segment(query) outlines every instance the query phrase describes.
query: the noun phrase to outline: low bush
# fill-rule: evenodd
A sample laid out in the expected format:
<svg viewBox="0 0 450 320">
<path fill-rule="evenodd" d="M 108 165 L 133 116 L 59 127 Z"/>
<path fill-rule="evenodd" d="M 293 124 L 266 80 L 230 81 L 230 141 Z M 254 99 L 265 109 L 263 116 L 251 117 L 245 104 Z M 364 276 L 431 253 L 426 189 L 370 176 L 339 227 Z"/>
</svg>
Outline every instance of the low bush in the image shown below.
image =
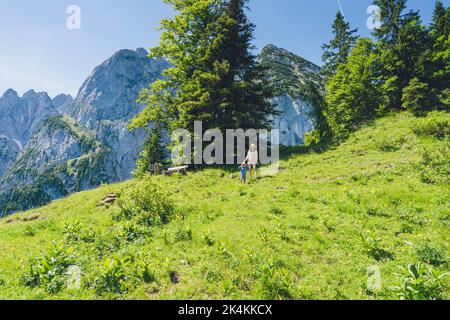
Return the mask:
<svg viewBox="0 0 450 320">
<path fill-rule="evenodd" d="M 447 113 L 434 111 L 434 112 L 429 113 L 427 117 L 418 119 L 412 124 L 411 128 L 414 133 L 419 136 L 433 136 L 437 138 L 444 138 L 450 136 L 450 118 Z"/>
<path fill-rule="evenodd" d="M 66 272 L 71 265 L 73 265 L 74 260 L 72 247 L 67 247 L 63 244 L 53 243 L 52 247 L 41 257 L 30 261 L 27 271 L 22 275 L 22 283 L 27 286 L 32 288 L 37 287 L 44 286 L 46 291 L 50 293 L 57 293 L 62 289 L 65 283 Z"/>
<path fill-rule="evenodd" d="M 98 271 L 99 275 L 95 281 L 95 287 L 98 294 L 110 293 L 114 293 L 118 294 L 122 293 L 126 291 L 126 283 L 129 278 L 126 274 L 126 269 L 130 263 L 128 259 L 123 259 L 116 255 L 113 259 L 107 258 Z"/>
<path fill-rule="evenodd" d="M 419 173 L 421 181 L 425 183 L 432 184 L 442 183 L 446 184 L 450 183 L 450 143 L 449 139 L 444 141 L 440 141 L 436 146 L 430 147 L 426 147 L 422 150 L 421 154 L 421 158 L 416 166 Z"/>
<path fill-rule="evenodd" d="M 186 241 L 190 241 L 193 239 L 192 230 L 190 229 L 177 228 L 174 232 L 174 235 L 175 241 L 180 242 Z"/>
<path fill-rule="evenodd" d="M 377 149 L 384 152 L 394 152 L 399 150 L 406 144 L 408 140 L 406 136 L 397 136 L 399 137 L 387 135 L 382 137 L 376 142 Z"/>
<path fill-rule="evenodd" d="M 154 272 L 150 267 L 150 265 L 147 261 L 140 259 L 137 263 L 136 269 L 136 273 L 137 277 L 146 283 L 150 283 L 155 281 L 156 279 Z"/>
<path fill-rule="evenodd" d="M 125 190 L 121 195 L 117 202 L 118 208 L 113 215 L 116 220 L 132 220 L 138 224 L 148 227 L 167 224 L 171 219 L 176 211 L 173 202 L 167 194 L 161 190 L 159 186 L 150 181 L 146 181 L 145 183 L 129 190 Z"/>
<path fill-rule="evenodd" d="M 261 263 L 255 272 L 255 276 L 260 280 L 261 288 L 261 292 L 262 298 L 270 300 L 289 300 L 293 298 L 291 290 L 291 279 L 288 274 L 287 270 L 281 267 L 275 262 L 271 259 L 261 261 Z"/>
<path fill-rule="evenodd" d="M 96 233 L 94 229 L 90 228 L 85 228 L 81 223 L 77 222 L 76 222 L 72 224 L 66 223 L 64 226 L 63 234 L 64 234 L 66 242 L 74 244 L 74 243 L 83 242 L 90 243 L 94 242 L 96 237 Z"/>
<path fill-rule="evenodd" d="M 425 242 L 426 243 L 420 243 L 416 248 L 416 254 L 419 259 L 423 262 L 434 266 L 439 266 L 447 263 L 447 259 L 446 259 L 444 251 L 442 249 Z"/>
<path fill-rule="evenodd" d="M 380 260 L 387 259 L 391 259 L 393 258 L 392 254 L 382 248 L 381 247 L 381 239 L 377 238 L 368 237 L 362 234 L 360 234 L 360 236 L 363 242 L 364 249 L 368 256 L 372 257 L 373 258 L 378 261 Z"/>
<path fill-rule="evenodd" d="M 122 240 L 123 239 L 128 242 L 134 242 L 145 238 L 151 235 L 151 233 L 149 229 L 142 226 L 133 222 L 128 222 L 124 225 L 123 225 L 120 231 L 119 236 Z"/>
<path fill-rule="evenodd" d="M 432 269 L 432 267 L 420 263 L 416 264 L 410 264 L 405 268 L 400 268 L 400 273 L 396 274 L 400 285 L 390 288 L 390 291 L 394 297 L 403 300 L 439 300 L 443 299 L 444 292 L 448 289 L 444 282 L 444 278 L 450 274 L 448 273 L 440 273 Z"/>
</svg>

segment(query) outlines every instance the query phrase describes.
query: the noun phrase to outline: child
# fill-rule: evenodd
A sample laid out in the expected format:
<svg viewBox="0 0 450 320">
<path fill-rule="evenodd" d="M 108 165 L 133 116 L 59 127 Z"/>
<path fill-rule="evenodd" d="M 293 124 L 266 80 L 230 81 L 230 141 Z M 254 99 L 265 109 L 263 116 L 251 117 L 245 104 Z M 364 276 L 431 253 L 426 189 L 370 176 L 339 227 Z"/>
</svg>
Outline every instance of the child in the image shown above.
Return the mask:
<svg viewBox="0 0 450 320">
<path fill-rule="evenodd" d="M 241 173 L 241 177 L 240 180 L 242 183 L 246 183 L 247 179 L 246 176 L 247 178 L 247 172 L 249 169 L 245 161 L 239 168 Z"/>
</svg>

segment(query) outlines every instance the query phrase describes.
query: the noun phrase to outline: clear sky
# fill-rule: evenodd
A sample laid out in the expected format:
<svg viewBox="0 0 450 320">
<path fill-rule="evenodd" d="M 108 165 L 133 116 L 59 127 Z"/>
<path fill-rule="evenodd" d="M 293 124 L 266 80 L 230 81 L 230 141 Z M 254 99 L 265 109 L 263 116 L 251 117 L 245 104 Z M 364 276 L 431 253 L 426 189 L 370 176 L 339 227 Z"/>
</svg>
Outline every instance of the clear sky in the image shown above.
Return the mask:
<svg viewBox="0 0 450 320">
<path fill-rule="evenodd" d="M 82 83 L 96 66 L 117 51 L 124 48 L 135 49 L 139 47 L 149 48 L 157 44 L 160 34 L 155 30 L 162 18 L 172 15 L 171 8 L 160 0 L 11 0 L 0 0 L 0 96 L 7 88 L 13 88 L 21 94 L 30 89 L 38 91 L 46 91 L 52 96 L 61 93 L 69 93 L 75 96 Z M 271 43 L 289 50 L 317 64 L 321 64 L 321 44 L 328 41 L 331 36 L 331 25 L 340 2 L 345 16 L 353 26 L 359 28 L 360 34 L 369 37 L 370 31 L 365 24 L 369 15 L 365 12 L 373 0 L 251 0 L 249 17 L 257 26 L 255 43 L 259 50 L 265 45 Z M 423 21 L 428 23 L 431 17 L 435 0 L 409 0 L 409 8 L 421 10 Z M 69 30 L 65 24 L 69 16 L 66 12 L 69 5 L 78 5 L 81 10 L 81 30 Z M 444 4 L 450 5 L 450 0 L 443 0 Z"/>
</svg>

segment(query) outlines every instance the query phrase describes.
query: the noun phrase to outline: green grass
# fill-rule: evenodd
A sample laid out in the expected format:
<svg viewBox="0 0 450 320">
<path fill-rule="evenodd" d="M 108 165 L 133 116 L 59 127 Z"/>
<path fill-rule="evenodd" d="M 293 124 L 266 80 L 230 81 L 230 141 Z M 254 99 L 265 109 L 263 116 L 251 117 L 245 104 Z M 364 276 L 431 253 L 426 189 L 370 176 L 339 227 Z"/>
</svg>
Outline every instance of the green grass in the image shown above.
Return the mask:
<svg viewBox="0 0 450 320">
<path fill-rule="evenodd" d="M 432 247 L 431 256 L 444 260 L 432 267 L 437 273 L 448 271 L 450 211 L 448 177 L 440 177 L 435 184 L 423 182 L 418 164 L 422 161 L 421 151 L 424 147 L 432 148 L 449 140 L 425 135 L 416 135 L 411 129 L 416 121 L 411 115 L 402 113 L 380 119 L 351 135 L 347 141 L 322 153 L 309 152 L 304 148 L 283 158 L 280 172 L 247 185 L 240 184 L 237 172 L 210 169 L 182 176 L 148 178 L 170 194 L 176 208 L 176 214 L 168 224 L 155 226 L 133 242 L 117 240 L 126 222 L 112 219 L 117 206 L 98 207 L 99 201 L 112 191 L 124 195 L 129 190 L 139 190 L 147 181 L 135 180 L 78 193 L 44 207 L 0 219 L 0 299 L 317 299 L 391 299 L 390 287 L 399 285 L 398 267 L 424 260 L 431 254 L 421 254 L 426 243 Z M 81 267 L 81 289 L 67 289 L 51 294 L 42 286 L 31 288 L 22 284 L 21 277 L 28 270 L 29 260 L 41 256 L 51 245 L 54 240 L 66 247 L 73 246 L 73 264 Z M 64 227 L 77 222 L 86 230 L 94 233 L 94 240 L 65 240 Z M 100 275 L 118 273 L 117 289 L 109 292 L 95 290 Z M 378 265 L 381 271 L 381 289 L 367 290 L 368 269 Z M 449 299 L 447 278 L 445 284 L 444 299 Z M 118 266 L 111 270 L 115 258 Z"/>
</svg>

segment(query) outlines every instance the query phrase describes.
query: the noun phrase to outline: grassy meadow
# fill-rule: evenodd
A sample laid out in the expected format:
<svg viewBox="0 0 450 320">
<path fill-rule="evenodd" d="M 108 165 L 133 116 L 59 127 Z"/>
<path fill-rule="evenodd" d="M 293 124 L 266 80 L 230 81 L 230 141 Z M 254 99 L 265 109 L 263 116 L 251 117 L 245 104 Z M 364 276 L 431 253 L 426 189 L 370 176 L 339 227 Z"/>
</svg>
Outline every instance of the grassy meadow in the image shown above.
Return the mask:
<svg viewBox="0 0 450 320">
<path fill-rule="evenodd" d="M 283 153 L 280 172 L 273 174 L 263 167 L 260 179 L 246 185 L 240 184 L 238 170 L 207 169 L 182 175 L 152 177 L 104 186 L 94 190 L 74 194 L 44 207 L 0 219 L 0 299 L 354 299 L 449 298 L 449 277 L 439 277 L 449 270 L 449 241 L 450 213 L 448 113 L 434 114 L 434 118 L 418 119 L 408 113 L 400 113 L 378 119 L 352 134 L 342 143 L 324 148 L 295 148 Z M 119 194 L 119 200 L 111 206 L 99 206 L 99 202 L 110 193 Z M 403 270 L 409 263 L 421 267 L 415 277 Z"/>
</svg>

